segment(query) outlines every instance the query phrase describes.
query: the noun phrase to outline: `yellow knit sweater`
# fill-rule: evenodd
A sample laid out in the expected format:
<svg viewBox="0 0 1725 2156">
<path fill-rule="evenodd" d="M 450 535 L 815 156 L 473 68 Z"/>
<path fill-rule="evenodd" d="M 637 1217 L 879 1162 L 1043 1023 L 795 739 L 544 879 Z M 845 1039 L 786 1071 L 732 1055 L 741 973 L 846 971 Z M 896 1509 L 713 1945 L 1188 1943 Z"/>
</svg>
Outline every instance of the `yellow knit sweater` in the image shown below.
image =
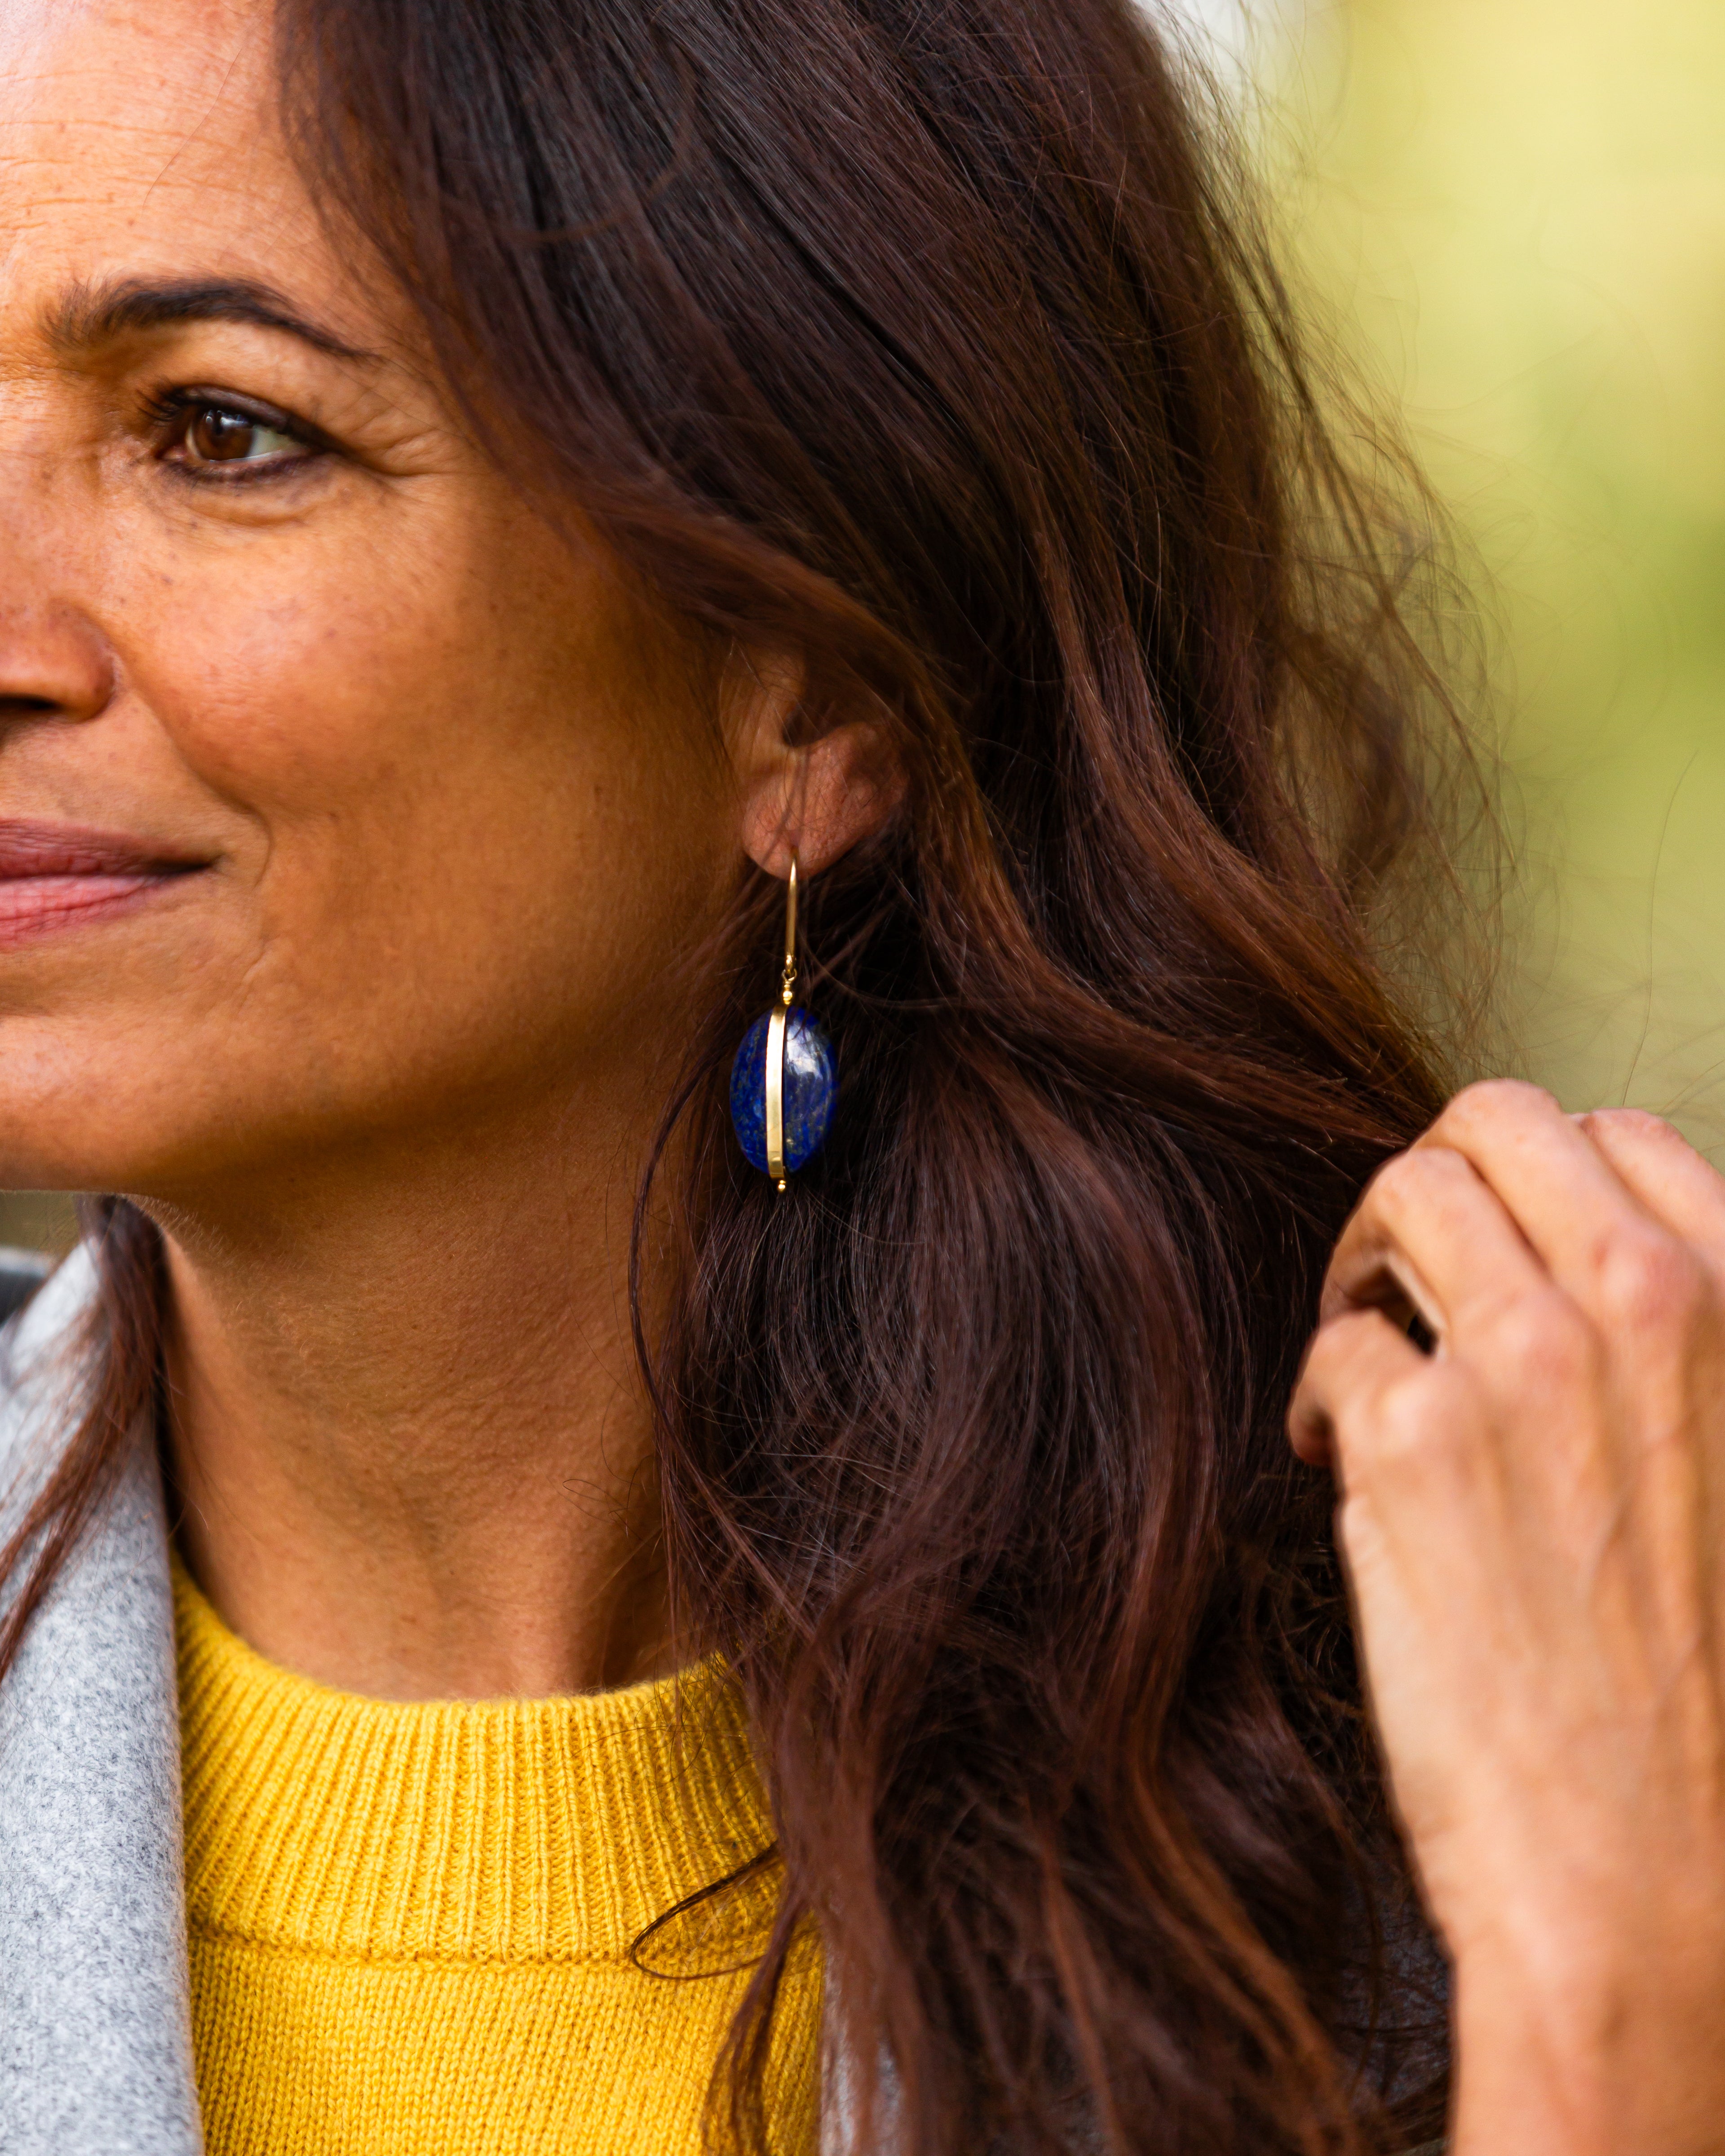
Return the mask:
<svg viewBox="0 0 1725 2156">
<path fill-rule="evenodd" d="M 696 2156 L 708 2078 L 775 1900 L 770 1873 L 678 1917 L 630 1953 L 652 1920 L 737 1867 L 772 1837 L 737 1701 L 710 1670 L 608 1694 L 526 1702 L 390 1704 L 347 1696 L 281 1671 L 235 1639 L 177 1567 L 191 1969 L 197 2070 L 210 2156 Z M 811 1941 L 794 1956 L 768 2087 L 776 2147 L 803 2156 L 818 2141 L 819 1955 Z"/>
</svg>

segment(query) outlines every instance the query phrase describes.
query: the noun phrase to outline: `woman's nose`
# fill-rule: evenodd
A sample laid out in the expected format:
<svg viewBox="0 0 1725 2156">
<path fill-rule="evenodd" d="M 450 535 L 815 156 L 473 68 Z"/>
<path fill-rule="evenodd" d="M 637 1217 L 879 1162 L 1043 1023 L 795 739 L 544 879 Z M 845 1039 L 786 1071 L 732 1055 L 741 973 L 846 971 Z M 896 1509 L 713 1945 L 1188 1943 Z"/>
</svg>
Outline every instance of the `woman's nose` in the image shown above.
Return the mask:
<svg viewBox="0 0 1725 2156">
<path fill-rule="evenodd" d="M 0 398 L 0 726 L 29 718 L 79 721 L 98 717 L 113 698 L 116 684 L 116 659 L 109 638 L 80 601 L 88 533 L 79 528 L 75 490 L 62 485 L 71 462 L 16 409 L 18 399 Z"/>
<path fill-rule="evenodd" d="M 0 724 L 33 718 L 82 721 L 98 716 L 110 701 L 116 686 L 112 652 L 95 627 L 65 603 L 37 600 L 5 590 L 0 583 Z"/>
</svg>

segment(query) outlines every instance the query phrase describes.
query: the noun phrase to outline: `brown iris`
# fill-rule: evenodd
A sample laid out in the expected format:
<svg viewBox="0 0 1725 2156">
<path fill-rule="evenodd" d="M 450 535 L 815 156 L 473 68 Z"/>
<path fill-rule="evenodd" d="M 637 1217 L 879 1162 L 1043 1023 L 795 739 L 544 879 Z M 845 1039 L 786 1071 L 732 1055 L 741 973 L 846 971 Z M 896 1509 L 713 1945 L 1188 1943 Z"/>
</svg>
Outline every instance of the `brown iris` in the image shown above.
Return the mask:
<svg viewBox="0 0 1725 2156">
<path fill-rule="evenodd" d="M 205 406 L 193 413 L 185 437 L 188 447 L 199 459 L 214 462 L 242 459 L 254 454 L 257 434 L 266 430 L 245 414 L 219 407 Z"/>
</svg>

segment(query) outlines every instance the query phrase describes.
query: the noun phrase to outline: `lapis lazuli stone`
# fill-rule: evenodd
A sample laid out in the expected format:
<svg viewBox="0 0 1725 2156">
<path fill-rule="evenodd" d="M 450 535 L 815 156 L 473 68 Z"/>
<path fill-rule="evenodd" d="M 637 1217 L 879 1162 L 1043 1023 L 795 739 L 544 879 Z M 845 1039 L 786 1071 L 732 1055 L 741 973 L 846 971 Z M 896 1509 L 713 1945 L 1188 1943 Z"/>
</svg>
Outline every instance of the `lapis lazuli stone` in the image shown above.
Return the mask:
<svg viewBox="0 0 1725 2156">
<path fill-rule="evenodd" d="M 794 1006 L 788 1014 L 785 1031 L 783 1081 L 783 1161 L 788 1173 L 801 1168 L 819 1150 L 829 1132 L 837 1096 L 836 1059 L 829 1039 L 817 1020 L 804 1009 Z M 730 1106 L 734 1128 L 745 1155 L 758 1171 L 768 1173 L 765 1117 L 767 1045 L 771 1012 L 757 1019 L 745 1036 L 733 1062 L 730 1084 Z"/>
</svg>

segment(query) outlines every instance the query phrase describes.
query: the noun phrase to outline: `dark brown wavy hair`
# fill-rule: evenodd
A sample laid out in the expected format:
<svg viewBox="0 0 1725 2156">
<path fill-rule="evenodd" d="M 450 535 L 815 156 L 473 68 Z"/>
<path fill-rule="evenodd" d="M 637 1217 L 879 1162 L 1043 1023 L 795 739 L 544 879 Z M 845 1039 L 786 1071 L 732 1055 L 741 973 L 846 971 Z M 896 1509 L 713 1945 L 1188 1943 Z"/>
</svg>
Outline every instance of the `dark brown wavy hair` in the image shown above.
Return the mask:
<svg viewBox="0 0 1725 2156">
<path fill-rule="evenodd" d="M 788 1953 L 817 1925 L 860 2150 L 1260 2156 L 1395 2146 L 1442 2110 L 1441 2010 L 1363 1709 L 1324 1480 L 1292 1462 L 1281 1422 L 1329 1247 L 1366 1177 L 1434 1115 L 1445 1086 L 1413 1007 L 1421 949 L 1398 871 L 1441 830 L 1446 702 L 1409 612 L 1426 542 L 1380 509 L 1324 422 L 1255 212 L 1199 69 L 1125 0 L 281 0 L 282 105 L 320 198 L 411 293 L 477 430 L 536 492 L 567 501 L 713 652 L 793 648 L 807 662 L 809 731 L 864 714 L 890 734 L 910 783 L 891 824 L 808 892 L 813 1000 L 837 1041 L 843 1091 L 833 1139 L 783 1199 L 742 1163 L 725 1126 L 725 1067 L 768 983 L 778 888 L 752 871 L 697 1004 L 690 1058 L 637 1218 L 637 1336 L 657 1407 L 665 1540 L 685 1642 L 727 1656 L 747 1695 L 777 1822 L 780 1913 L 715 2079 L 714 2129 L 766 2146 L 768 2041 Z M 0 1664 L 105 1490 L 157 1375 L 165 1289 L 158 1232 L 136 1204 L 96 1205 L 105 1378 L 77 1444 L 0 1565 L 39 1552 L 0 1637 Z"/>
</svg>

